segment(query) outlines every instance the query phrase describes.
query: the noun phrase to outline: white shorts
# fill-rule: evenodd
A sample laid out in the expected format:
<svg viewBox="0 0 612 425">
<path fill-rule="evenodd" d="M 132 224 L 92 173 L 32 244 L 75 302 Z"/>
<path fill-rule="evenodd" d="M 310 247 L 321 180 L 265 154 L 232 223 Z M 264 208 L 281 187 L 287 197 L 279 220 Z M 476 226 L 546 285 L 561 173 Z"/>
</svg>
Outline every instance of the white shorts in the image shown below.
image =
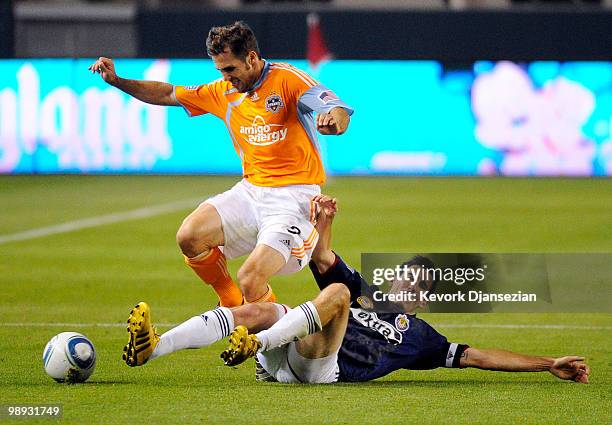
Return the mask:
<svg viewBox="0 0 612 425">
<path fill-rule="evenodd" d="M 324 358 L 312 359 L 305 358 L 297 352 L 296 343 L 292 342 L 284 346 L 268 351 L 257 354 L 257 359 L 264 369 L 279 382 L 284 383 L 306 383 L 315 384 L 330 383 L 337 382 L 339 374 L 338 357 L 339 347 L 336 352 Z"/>
<path fill-rule="evenodd" d="M 213 205 L 221 217 L 226 245 L 220 248 L 228 259 L 236 258 L 252 252 L 256 245 L 264 244 L 280 252 L 286 260 L 286 264 L 277 274 L 287 274 L 299 271 L 309 262 L 313 250 L 318 240 L 318 234 L 314 226 L 316 211 L 312 198 L 321 192 L 318 185 L 297 185 L 281 187 L 264 187 L 256 186 L 243 179 L 227 191 L 208 199 L 203 202 Z"/>
</svg>

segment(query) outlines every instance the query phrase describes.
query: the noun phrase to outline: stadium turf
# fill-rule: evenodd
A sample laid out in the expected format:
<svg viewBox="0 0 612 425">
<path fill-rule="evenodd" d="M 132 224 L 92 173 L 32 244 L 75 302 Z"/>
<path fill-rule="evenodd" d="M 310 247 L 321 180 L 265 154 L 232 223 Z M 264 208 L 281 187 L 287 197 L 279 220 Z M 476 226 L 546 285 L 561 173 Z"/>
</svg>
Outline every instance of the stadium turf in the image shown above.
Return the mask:
<svg viewBox="0 0 612 425">
<path fill-rule="evenodd" d="M 128 368 L 120 359 L 126 336 L 124 322 L 133 304 L 144 299 L 152 305 L 153 318 L 161 330 L 214 306 L 216 298 L 183 263 L 173 237 L 182 219 L 201 199 L 230 187 L 236 177 L 166 176 L 0 176 L 0 404 L 63 404 L 63 423 L 418 423 L 585 423 L 610 423 L 612 316 L 608 314 L 431 314 L 422 316 L 451 340 L 485 348 L 499 347 L 531 354 L 553 355 L 584 354 L 593 369 L 589 386 L 560 381 L 545 373 L 508 374 L 470 370 L 402 371 L 371 383 L 305 386 L 255 382 L 252 362 L 233 369 L 224 366 L 219 358 L 222 342 L 206 349 L 179 352 L 138 368 Z M 330 181 L 324 191 L 339 198 L 340 212 L 334 227 L 335 246 L 348 262 L 359 266 L 360 252 L 612 252 L 612 179 L 348 178 L 337 177 Z M 96 372 L 86 384 L 72 385 L 57 384 L 44 374 L 41 357 L 45 343 L 54 334 L 68 330 L 82 332 L 94 342 L 99 356 Z M 317 290 L 308 272 L 272 280 L 281 301 L 293 305 L 315 295 Z M 48 227 L 76 221 L 75 231 Z M 20 233 L 41 227 L 43 233 L 60 232 L 44 236 Z M 107 215 L 139 209 L 137 217 Z M 234 275 L 241 261 L 231 261 L 231 270 Z M 152 208 L 166 204 L 166 213 Z"/>
</svg>

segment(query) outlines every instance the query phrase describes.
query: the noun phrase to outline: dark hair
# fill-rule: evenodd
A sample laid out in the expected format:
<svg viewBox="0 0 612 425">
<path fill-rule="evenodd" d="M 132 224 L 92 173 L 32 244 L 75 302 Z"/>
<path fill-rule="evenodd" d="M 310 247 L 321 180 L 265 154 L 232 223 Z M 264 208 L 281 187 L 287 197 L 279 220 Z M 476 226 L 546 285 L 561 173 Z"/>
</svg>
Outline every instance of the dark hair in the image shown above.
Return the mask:
<svg viewBox="0 0 612 425">
<path fill-rule="evenodd" d="M 211 28 L 208 34 L 206 44 L 207 54 L 210 56 L 215 56 L 229 49 L 231 53 L 237 57 L 244 59 L 250 51 L 255 51 L 259 57 L 261 57 L 257 41 L 253 32 L 249 26 L 244 21 L 237 21 L 230 25 L 215 27 Z"/>
</svg>

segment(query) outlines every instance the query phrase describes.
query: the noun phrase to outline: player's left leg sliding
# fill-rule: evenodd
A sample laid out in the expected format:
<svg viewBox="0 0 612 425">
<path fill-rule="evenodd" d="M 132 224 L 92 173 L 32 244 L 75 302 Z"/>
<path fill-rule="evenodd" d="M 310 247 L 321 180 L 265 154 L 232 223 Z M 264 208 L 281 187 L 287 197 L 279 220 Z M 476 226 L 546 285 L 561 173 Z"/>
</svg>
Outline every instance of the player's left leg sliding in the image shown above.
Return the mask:
<svg viewBox="0 0 612 425">
<path fill-rule="evenodd" d="M 140 366 L 153 359 L 179 350 L 207 346 L 228 336 L 233 328 L 234 324 L 234 318 L 230 308 L 220 307 L 190 319 L 160 336 L 156 332 L 151 320 L 150 306 L 142 301 L 131 312 L 128 321 L 128 327 L 129 339 L 128 343 L 124 348 L 123 359 L 128 366 Z"/>
<path fill-rule="evenodd" d="M 234 318 L 230 309 L 225 307 L 219 307 L 215 309 L 191 318 L 162 335 L 159 342 L 151 355 L 151 359 L 185 349 L 192 349 L 199 348 L 210 345 L 230 335 L 230 333 L 234 326 Z"/>
<path fill-rule="evenodd" d="M 229 336 L 235 325 L 245 325 L 252 329 L 263 329 L 269 327 L 285 314 L 286 308 L 282 305 L 273 303 L 245 305 L 231 309 L 224 307 L 219 307 L 191 318 L 159 336 L 155 332 L 151 320 L 150 307 L 145 303 L 139 303 L 131 313 L 128 322 L 143 323 L 138 329 L 130 332 L 130 339 L 124 350 L 124 359 L 129 366 L 140 366 L 148 361 L 180 350 L 201 348 L 212 344 Z"/>
</svg>

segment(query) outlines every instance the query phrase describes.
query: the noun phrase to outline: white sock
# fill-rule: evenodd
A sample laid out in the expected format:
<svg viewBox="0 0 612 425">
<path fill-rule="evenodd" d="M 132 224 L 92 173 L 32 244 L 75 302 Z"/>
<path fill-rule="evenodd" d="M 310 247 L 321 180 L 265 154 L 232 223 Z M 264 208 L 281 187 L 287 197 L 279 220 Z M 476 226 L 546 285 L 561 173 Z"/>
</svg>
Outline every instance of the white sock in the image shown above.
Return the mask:
<svg viewBox="0 0 612 425">
<path fill-rule="evenodd" d="M 309 301 L 292 309 L 271 327 L 256 334 L 257 337 L 262 344 L 260 351 L 265 351 L 280 347 L 294 341 L 296 341 L 308 335 L 318 332 L 322 329 L 321 321 L 316 308 L 312 302 Z"/>
<path fill-rule="evenodd" d="M 184 349 L 191 349 L 198 348 L 210 345 L 230 335 L 234 327 L 234 320 L 233 315 L 230 309 L 225 307 L 219 307 L 201 315 L 193 317 L 165 333 L 161 335 L 160 340 L 156 346 L 149 360 Z"/>
<path fill-rule="evenodd" d="M 282 304 L 274 303 L 275 308 L 276 306 L 277 312 L 276 316 L 276 321 L 280 320 L 283 317 L 290 311 L 290 308 L 287 306 Z"/>
</svg>

